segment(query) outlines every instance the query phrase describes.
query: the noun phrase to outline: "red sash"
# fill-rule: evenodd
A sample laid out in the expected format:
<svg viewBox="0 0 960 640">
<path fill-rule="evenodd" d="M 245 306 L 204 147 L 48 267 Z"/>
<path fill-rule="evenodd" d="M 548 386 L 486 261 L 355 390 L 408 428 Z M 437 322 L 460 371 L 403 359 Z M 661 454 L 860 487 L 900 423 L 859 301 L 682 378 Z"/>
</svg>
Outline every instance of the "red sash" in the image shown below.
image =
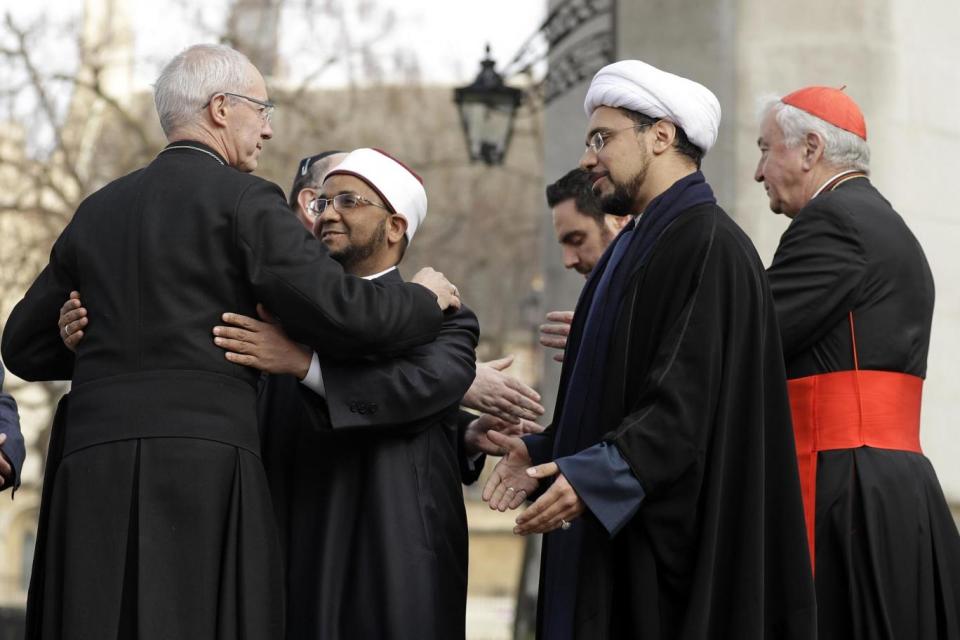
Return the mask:
<svg viewBox="0 0 960 640">
<path fill-rule="evenodd" d="M 812 566 L 815 565 L 815 521 L 817 458 L 820 451 L 857 448 L 864 446 L 921 453 L 919 436 L 922 378 L 904 373 L 866 370 L 860 370 L 858 365 L 852 311 L 849 316 L 854 355 L 854 370 L 815 375 L 788 380 L 788 387 L 797 453 L 801 488 Z"/>
</svg>

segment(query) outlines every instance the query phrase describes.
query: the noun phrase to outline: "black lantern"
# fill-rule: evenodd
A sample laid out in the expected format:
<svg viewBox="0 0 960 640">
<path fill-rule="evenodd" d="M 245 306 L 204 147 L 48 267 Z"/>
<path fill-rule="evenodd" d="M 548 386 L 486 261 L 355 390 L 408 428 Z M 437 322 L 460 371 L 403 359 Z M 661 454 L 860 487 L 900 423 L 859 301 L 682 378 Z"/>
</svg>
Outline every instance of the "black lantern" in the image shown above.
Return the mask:
<svg viewBox="0 0 960 640">
<path fill-rule="evenodd" d="M 490 54 L 490 48 L 487 44 L 485 59 L 481 61 L 481 71 L 472 84 L 455 89 L 454 101 L 458 106 L 470 156 L 472 162 L 482 161 L 491 166 L 502 163 L 508 147 L 512 133 L 514 116 L 522 100 L 522 90 L 506 86 L 501 75 L 494 70 L 495 63 Z"/>
</svg>

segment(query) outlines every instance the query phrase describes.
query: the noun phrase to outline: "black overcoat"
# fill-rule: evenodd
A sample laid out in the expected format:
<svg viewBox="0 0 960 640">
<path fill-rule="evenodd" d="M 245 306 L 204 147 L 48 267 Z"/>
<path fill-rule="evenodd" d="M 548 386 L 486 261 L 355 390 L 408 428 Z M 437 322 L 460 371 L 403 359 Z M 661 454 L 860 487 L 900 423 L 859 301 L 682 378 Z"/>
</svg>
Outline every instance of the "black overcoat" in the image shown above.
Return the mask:
<svg viewBox="0 0 960 640">
<path fill-rule="evenodd" d="M 287 638 L 322 640 L 455 640 L 464 638 L 467 577 L 467 530 L 458 457 L 458 403 L 474 379 L 474 351 L 480 333 L 475 314 L 465 308 L 446 316 L 437 341 L 413 349 L 394 359 L 365 359 L 339 363 L 321 359 L 326 399 L 319 397 L 290 376 L 267 376 L 259 399 L 266 465 L 284 544 L 288 591 Z M 393 285 L 403 282 L 395 270 L 378 279 Z"/>
<path fill-rule="evenodd" d="M 577 566 L 574 638 L 585 640 L 813 639 L 815 631 L 814 597 L 803 520 L 789 408 L 775 313 L 764 270 L 749 239 L 719 207 L 709 204 L 688 209 L 662 233 L 646 262 L 632 275 L 619 310 L 608 354 L 599 419 L 607 432 L 604 440 L 617 446 L 646 494 L 636 513 L 613 538 L 588 510 L 582 518 L 583 542 Z M 585 314 L 576 312 L 569 343 L 578 344 Z M 563 408 L 569 371 L 565 364 L 557 406 Z M 545 546 L 565 531 L 545 534 Z"/>
<path fill-rule="evenodd" d="M 922 453 L 862 447 L 818 453 L 815 519 L 816 584 L 820 640 L 917 639 L 960 638 L 960 537 L 931 463 Z M 811 200 L 797 215 L 783 235 L 768 273 L 780 323 L 788 379 L 854 369 L 852 336 L 848 313 L 853 312 L 859 369 L 898 372 L 925 378 L 934 304 L 934 282 L 924 252 L 902 218 L 867 179 L 857 177 Z"/>
<path fill-rule="evenodd" d="M 62 454 L 46 498 L 43 558 L 35 565 L 27 611 L 34 625 L 31 637 L 172 639 L 219 638 L 275 639 L 282 636 L 283 613 L 281 561 L 268 489 L 261 462 L 256 419 L 257 372 L 228 362 L 210 334 L 228 309 L 253 316 L 259 301 L 276 313 L 292 336 L 331 356 L 399 349 L 433 339 L 442 317 L 433 294 L 418 286 L 383 287 L 348 275 L 296 221 L 277 186 L 227 166 L 213 150 L 195 142 L 174 142 L 146 167 L 109 184 L 86 199 L 53 247 L 50 262 L 10 315 L 2 340 L 3 356 L 11 371 L 28 380 L 72 379 L 73 386 L 62 435 Z M 80 291 L 91 320 L 75 356 L 63 345 L 56 327 L 60 307 L 72 289 Z"/>
</svg>

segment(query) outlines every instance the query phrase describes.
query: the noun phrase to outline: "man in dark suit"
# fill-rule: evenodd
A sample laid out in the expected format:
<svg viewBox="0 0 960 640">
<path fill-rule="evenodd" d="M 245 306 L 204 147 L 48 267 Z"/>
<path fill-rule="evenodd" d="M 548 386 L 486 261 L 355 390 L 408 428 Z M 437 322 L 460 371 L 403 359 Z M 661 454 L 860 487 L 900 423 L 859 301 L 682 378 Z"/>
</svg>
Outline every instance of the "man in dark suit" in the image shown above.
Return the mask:
<svg viewBox="0 0 960 640">
<path fill-rule="evenodd" d="M 20 428 L 19 416 L 16 403 L 12 396 L 3 390 L 4 368 L 0 363 L 0 491 L 12 486 L 15 491 L 20 483 L 20 472 L 25 456 L 24 440 Z"/>
<path fill-rule="evenodd" d="M 467 560 L 467 530 L 460 486 L 458 404 L 474 378 L 474 354 L 479 328 L 473 313 L 464 308 L 445 319 L 437 340 L 398 357 L 336 360 L 298 349 L 275 325 L 229 314 L 229 325 L 216 327 L 217 341 L 230 360 L 277 374 L 267 378 L 260 405 L 267 466 L 288 557 L 288 638 L 383 638 L 452 639 L 464 637 Z M 347 272 L 394 286 L 403 282 L 396 267 L 426 212 L 426 194 L 417 176 L 403 165 L 380 151 L 358 148 L 328 174 L 314 203 L 315 233 Z"/>
<path fill-rule="evenodd" d="M 758 142 L 761 155 L 754 179 L 764 184 L 772 210 L 791 218 L 768 271 L 782 339 L 792 409 L 811 558 L 815 566 L 819 635 L 822 640 L 884 638 L 936 639 L 960 637 L 960 536 L 930 461 L 922 454 L 919 438 L 921 403 L 934 305 L 934 279 L 922 249 L 906 222 L 868 179 L 870 154 L 864 117 L 856 103 L 841 90 L 827 87 L 808 87 L 766 102 Z"/>
<path fill-rule="evenodd" d="M 528 428 L 532 425 L 525 421 L 534 420 L 544 413 L 539 394 L 533 389 L 516 378 L 504 372 L 513 362 L 513 356 L 509 355 L 492 361 L 476 363 L 476 378 L 462 400 L 463 406 L 513 424 Z M 290 207 L 300 221 L 312 232 L 318 214 L 309 209 L 309 205 L 316 197 L 322 185 L 323 178 L 329 170 L 338 165 L 346 156 L 347 152 L 325 151 L 302 159 L 299 163 L 289 196 Z M 68 321 L 79 316 L 69 313 L 77 309 L 68 309 L 65 317 Z"/>
<path fill-rule="evenodd" d="M 170 144 L 146 167 L 113 182 L 86 199 L 52 249 L 51 260 L 10 316 L 2 340 L 3 357 L 11 370 L 27 380 L 70 379 L 74 380 L 50 502 L 43 559 L 33 574 L 28 607 L 31 637 L 52 638 L 277 638 L 283 634 L 282 570 L 256 425 L 256 372 L 228 361 L 210 339 L 209 330 L 224 308 L 252 314 L 260 301 L 280 315 L 289 333 L 327 357 L 403 350 L 435 339 L 446 307 L 458 303 L 454 287 L 433 271 L 417 277 L 431 289 L 409 283 L 387 288 L 346 274 L 289 214 L 281 189 L 252 175 L 264 142 L 272 137 L 270 104 L 262 76 L 244 56 L 226 47 L 199 45 L 186 50 L 167 65 L 156 83 L 156 107 Z M 80 288 L 90 308 L 89 324 L 75 355 L 49 327 L 69 293 Z"/>
</svg>

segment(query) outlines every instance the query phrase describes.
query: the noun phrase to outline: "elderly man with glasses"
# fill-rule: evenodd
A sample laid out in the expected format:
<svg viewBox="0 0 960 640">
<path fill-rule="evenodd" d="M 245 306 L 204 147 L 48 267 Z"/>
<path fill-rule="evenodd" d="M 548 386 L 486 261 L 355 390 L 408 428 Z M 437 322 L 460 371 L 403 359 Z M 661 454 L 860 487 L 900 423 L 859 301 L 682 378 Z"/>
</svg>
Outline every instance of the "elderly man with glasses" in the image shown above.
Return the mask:
<svg viewBox="0 0 960 640">
<path fill-rule="evenodd" d="M 213 638 L 278 638 L 283 636 L 282 563 L 266 479 L 261 462 L 256 416 L 257 372 L 229 361 L 211 340 L 210 330 L 225 308 L 253 315 L 259 301 L 276 311 L 290 335 L 329 357 L 400 351 L 435 339 L 445 307 L 460 306 L 455 287 L 430 269 L 409 283 L 386 288 L 346 274 L 290 215 L 279 187 L 253 176 L 263 144 L 271 138 L 270 106 L 262 76 L 246 58 L 228 47 L 200 45 L 185 50 L 165 67 L 156 84 L 155 102 L 169 145 L 149 165 L 111 183 L 86 199 L 54 246 L 49 263 L 11 314 L 1 344 L 8 369 L 27 380 L 71 379 L 74 383 L 59 432 L 59 445 L 48 460 L 44 510 L 28 602 L 30 638 L 138 638 L 142 640 Z M 64 299 L 80 288 L 91 311 L 84 321 L 63 326 L 59 337 L 51 325 Z M 79 329 L 84 335 L 75 353 L 61 341 Z"/>
</svg>

